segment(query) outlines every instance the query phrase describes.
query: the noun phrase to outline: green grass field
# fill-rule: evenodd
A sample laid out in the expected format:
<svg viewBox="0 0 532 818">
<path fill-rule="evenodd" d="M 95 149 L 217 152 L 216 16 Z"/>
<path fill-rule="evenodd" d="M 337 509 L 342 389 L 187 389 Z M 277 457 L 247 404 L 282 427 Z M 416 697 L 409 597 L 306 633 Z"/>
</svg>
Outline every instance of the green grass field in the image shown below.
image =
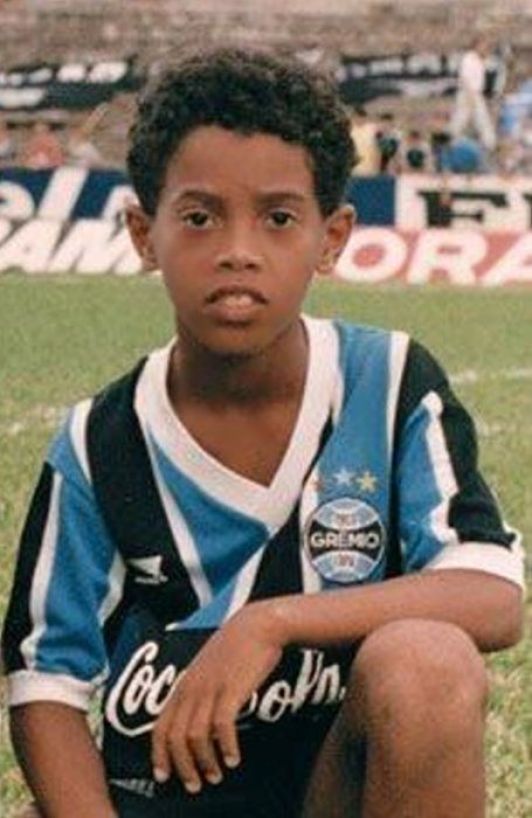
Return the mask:
<svg viewBox="0 0 532 818">
<path fill-rule="evenodd" d="M 63 277 L 0 275 L 0 618 L 5 608 L 15 547 L 32 484 L 47 443 L 65 407 L 122 372 L 144 352 L 167 339 L 172 331 L 172 316 L 160 282 L 154 279 L 68 276 Z M 532 542 L 532 290 L 473 291 L 444 288 L 361 287 L 330 281 L 319 284 L 309 299 L 307 311 L 323 315 L 339 315 L 362 322 L 408 330 L 433 350 L 455 378 L 456 390 L 478 420 L 483 471 L 499 495 L 507 518 L 525 534 L 525 541 Z M 517 648 L 489 659 L 493 682 L 488 732 L 489 818 L 530 818 L 532 814 L 532 648 L 530 629 L 532 604 L 529 596 L 527 611 L 527 636 Z M 11 818 L 26 795 L 10 749 L 0 683 L 0 817 Z"/>
</svg>

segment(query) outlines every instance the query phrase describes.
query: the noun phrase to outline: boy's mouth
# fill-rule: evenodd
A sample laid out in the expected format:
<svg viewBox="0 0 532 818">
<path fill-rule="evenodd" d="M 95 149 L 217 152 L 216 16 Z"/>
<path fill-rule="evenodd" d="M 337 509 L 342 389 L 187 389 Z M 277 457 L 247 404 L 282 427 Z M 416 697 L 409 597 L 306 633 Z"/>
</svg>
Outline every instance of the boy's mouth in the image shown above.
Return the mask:
<svg viewBox="0 0 532 818">
<path fill-rule="evenodd" d="M 228 304 L 247 306 L 256 303 L 265 304 L 267 300 L 261 292 L 255 288 L 244 286 L 223 286 L 218 288 L 208 295 L 206 300 L 207 304 L 213 304 L 221 302 Z"/>
<path fill-rule="evenodd" d="M 258 310 L 268 302 L 265 296 L 257 289 L 246 286 L 226 286 L 218 288 L 207 296 L 206 303 L 210 313 L 214 313 L 219 320 L 231 323 L 240 323 L 250 321 Z"/>
</svg>

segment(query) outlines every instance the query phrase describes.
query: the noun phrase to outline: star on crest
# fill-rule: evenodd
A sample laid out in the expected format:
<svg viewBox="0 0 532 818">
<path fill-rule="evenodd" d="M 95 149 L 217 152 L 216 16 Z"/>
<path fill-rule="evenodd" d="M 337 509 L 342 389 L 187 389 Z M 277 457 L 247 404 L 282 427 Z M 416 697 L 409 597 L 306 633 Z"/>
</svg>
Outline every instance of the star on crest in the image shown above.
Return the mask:
<svg viewBox="0 0 532 818">
<path fill-rule="evenodd" d="M 350 472 L 344 467 L 343 467 L 334 474 L 334 478 L 338 486 L 351 486 L 354 474 Z"/>
<path fill-rule="evenodd" d="M 362 474 L 356 478 L 356 481 L 360 490 L 365 492 L 372 493 L 376 491 L 378 480 L 376 476 L 366 469 Z"/>
<path fill-rule="evenodd" d="M 348 491 L 348 489 L 372 494 L 377 490 L 378 480 L 377 476 L 367 469 L 360 472 L 348 470 L 344 465 L 342 467 L 328 475 L 322 473 L 312 479 L 311 484 L 315 491 L 320 492 L 342 488 Z"/>
</svg>

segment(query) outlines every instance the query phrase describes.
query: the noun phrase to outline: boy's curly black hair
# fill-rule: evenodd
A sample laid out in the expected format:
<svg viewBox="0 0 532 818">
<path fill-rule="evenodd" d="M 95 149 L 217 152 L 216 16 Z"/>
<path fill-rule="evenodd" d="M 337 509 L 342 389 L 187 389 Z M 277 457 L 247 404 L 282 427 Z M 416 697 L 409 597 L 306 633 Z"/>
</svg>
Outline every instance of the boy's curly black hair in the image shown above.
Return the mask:
<svg viewBox="0 0 532 818">
<path fill-rule="evenodd" d="M 148 86 L 139 101 L 137 118 L 130 131 L 130 146 L 127 159 L 130 177 L 143 209 L 150 215 L 155 214 L 168 162 L 185 136 L 197 126 L 215 125 L 244 134 L 263 133 L 276 135 L 288 142 L 303 146 L 311 156 L 316 196 L 323 216 L 330 215 L 341 202 L 354 159 L 354 152 L 347 115 L 332 83 L 300 62 L 258 52 L 224 48 L 200 53 L 183 59 L 164 73 L 154 85 Z"/>
</svg>

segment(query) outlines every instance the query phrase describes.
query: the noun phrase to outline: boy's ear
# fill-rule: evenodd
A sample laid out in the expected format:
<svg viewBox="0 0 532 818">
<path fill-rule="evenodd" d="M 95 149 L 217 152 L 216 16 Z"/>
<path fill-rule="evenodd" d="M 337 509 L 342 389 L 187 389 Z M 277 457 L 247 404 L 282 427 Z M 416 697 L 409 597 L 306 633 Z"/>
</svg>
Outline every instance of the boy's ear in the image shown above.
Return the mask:
<svg viewBox="0 0 532 818">
<path fill-rule="evenodd" d="M 151 237 L 151 225 L 152 221 L 139 204 L 135 202 L 128 202 L 125 211 L 125 220 L 133 244 L 142 261 L 143 270 L 146 272 L 156 269 L 158 265 Z"/>
<path fill-rule="evenodd" d="M 321 256 L 316 272 L 321 275 L 328 275 L 333 272 L 337 261 L 343 250 L 348 240 L 356 220 L 355 210 L 353 206 L 346 204 L 337 209 L 328 217 L 326 222 L 324 239 Z"/>
</svg>

